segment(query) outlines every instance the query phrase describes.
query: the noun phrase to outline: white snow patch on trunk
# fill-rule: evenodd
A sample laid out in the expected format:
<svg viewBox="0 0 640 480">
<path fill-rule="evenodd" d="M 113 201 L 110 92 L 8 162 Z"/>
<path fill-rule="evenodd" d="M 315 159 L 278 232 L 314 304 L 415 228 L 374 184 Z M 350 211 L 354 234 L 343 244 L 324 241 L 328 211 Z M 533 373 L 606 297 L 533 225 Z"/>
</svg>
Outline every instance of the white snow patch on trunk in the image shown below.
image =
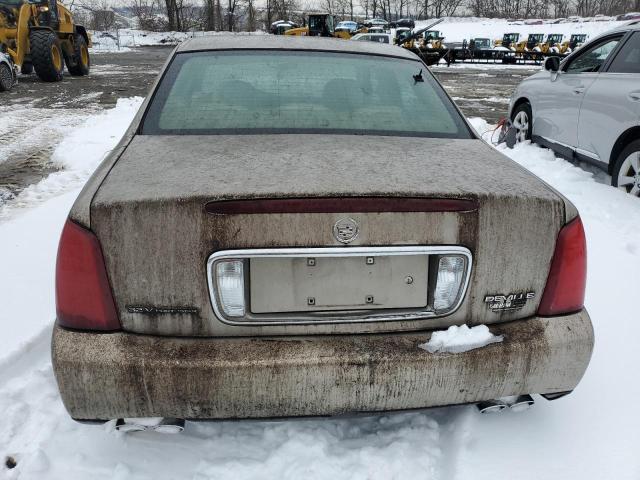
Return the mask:
<svg viewBox="0 0 640 480">
<path fill-rule="evenodd" d="M 503 336 L 497 336 L 491 333 L 489 329 L 486 325 L 478 325 L 470 328 L 466 325 L 456 326 L 454 325 L 443 331 L 437 331 L 433 332 L 429 341 L 423 344 L 417 346 L 431 353 L 460 353 L 487 346 L 493 343 L 498 343 L 503 341 Z"/>
</svg>

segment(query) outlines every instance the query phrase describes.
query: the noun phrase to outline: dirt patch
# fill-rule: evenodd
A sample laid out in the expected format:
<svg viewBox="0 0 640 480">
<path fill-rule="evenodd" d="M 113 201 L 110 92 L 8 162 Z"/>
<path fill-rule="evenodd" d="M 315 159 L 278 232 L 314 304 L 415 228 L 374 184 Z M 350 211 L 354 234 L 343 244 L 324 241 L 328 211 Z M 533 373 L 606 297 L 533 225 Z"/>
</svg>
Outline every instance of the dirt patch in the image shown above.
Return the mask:
<svg viewBox="0 0 640 480">
<path fill-rule="evenodd" d="M 0 130 L 4 132 L 0 140 L 0 203 L 11 199 L 26 187 L 37 182 L 59 168 L 51 160 L 51 154 L 66 132 L 83 122 L 88 116 L 115 105 L 119 98 L 145 96 L 172 49 L 168 47 L 146 47 L 127 52 L 117 53 L 103 53 L 92 55 L 92 70 L 88 77 L 72 77 L 67 74 L 62 82 L 48 83 L 40 81 L 36 75 L 20 76 L 19 82 L 12 91 L 1 94 L 0 117 Z"/>
<path fill-rule="evenodd" d="M 502 117 L 506 117 L 508 113 L 508 104 L 511 95 L 519 83 L 525 78 L 535 73 L 538 69 L 516 69 L 492 65 L 484 67 L 480 66 L 478 68 L 438 67 L 432 70 L 449 94 L 467 117 L 482 117 L 490 123 L 497 123 Z"/>
</svg>

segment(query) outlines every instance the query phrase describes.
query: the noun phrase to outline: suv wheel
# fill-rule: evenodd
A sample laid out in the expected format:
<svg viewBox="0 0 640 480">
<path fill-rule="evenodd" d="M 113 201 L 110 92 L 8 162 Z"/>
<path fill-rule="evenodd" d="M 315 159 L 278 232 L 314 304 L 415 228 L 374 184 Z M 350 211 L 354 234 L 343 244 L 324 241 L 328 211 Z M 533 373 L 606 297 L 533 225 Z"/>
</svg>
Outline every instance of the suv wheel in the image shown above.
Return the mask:
<svg viewBox="0 0 640 480">
<path fill-rule="evenodd" d="M 529 103 L 525 102 L 514 109 L 511 120 L 513 125 L 516 130 L 516 142 L 520 143 L 531 139 L 532 135 L 532 120 L 533 120 L 531 107 Z"/>
<path fill-rule="evenodd" d="M 0 92 L 9 91 L 12 87 L 14 82 L 13 73 L 11 68 L 8 64 L 4 63 L 0 63 Z"/>
<path fill-rule="evenodd" d="M 612 174 L 612 185 L 622 190 L 635 196 L 640 196 L 640 140 L 635 140 L 626 147 L 617 158 Z"/>
</svg>

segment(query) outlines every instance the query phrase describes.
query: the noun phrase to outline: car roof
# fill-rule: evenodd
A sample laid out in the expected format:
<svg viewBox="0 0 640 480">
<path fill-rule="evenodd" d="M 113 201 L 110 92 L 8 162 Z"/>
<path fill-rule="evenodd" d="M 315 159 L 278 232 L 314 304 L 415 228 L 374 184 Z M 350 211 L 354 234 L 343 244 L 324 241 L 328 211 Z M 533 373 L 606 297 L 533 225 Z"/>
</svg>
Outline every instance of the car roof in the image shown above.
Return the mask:
<svg viewBox="0 0 640 480">
<path fill-rule="evenodd" d="M 640 30 L 640 20 L 633 20 L 628 23 L 615 28 L 607 32 L 604 32 L 604 34 L 607 34 L 611 33 L 616 32 L 635 31 Z"/>
<path fill-rule="evenodd" d="M 200 37 L 190 39 L 180 44 L 177 48 L 177 53 L 201 51 L 234 50 L 242 51 L 251 50 L 283 50 L 318 51 L 380 55 L 398 57 L 414 60 L 418 60 L 417 56 L 406 49 L 396 46 L 374 42 L 356 42 L 335 38 L 299 36 L 255 35 L 230 34 Z"/>
<path fill-rule="evenodd" d="M 599 34 L 590 39 L 589 40 L 589 45 L 591 45 L 603 38 L 613 34 L 617 34 L 624 33 L 631 31 L 640 31 L 640 20 L 633 20 L 633 21 L 606 31 Z M 571 35 L 583 35 L 583 33 Z"/>
</svg>

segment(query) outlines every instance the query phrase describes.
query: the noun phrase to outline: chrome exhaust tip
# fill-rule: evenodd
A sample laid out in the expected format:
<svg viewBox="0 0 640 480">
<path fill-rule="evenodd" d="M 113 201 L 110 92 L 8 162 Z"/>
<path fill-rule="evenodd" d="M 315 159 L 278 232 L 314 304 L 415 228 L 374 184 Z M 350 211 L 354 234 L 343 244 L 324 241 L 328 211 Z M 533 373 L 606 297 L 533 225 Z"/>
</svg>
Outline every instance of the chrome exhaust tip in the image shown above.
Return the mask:
<svg viewBox="0 0 640 480">
<path fill-rule="evenodd" d="M 509 406 L 500 399 L 495 400 L 490 400 L 477 403 L 476 405 L 479 411 L 484 414 L 496 413 L 500 412 Z"/>
<path fill-rule="evenodd" d="M 527 410 L 534 405 L 535 401 L 530 395 L 526 394 L 517 396 L 515 400 L 509 404 L 510 409 L 515 412 L 519 412 Z"/>
<path fill-rule="evenodd" d="M 185 427 L 185 420 L 177 418 L 164 418 L 159 424 L 154 427 L 152 427 L 156 432 L 164 434 L 178 434 L 183 432 Z"/>
<path fill-rule="evenodd" d="M 121 418 L 116 421 L 115 429 L 121 432 L 127 433 L 132 432 L 138 432 L 148 430 L 152 430 L 159 433 L 166 434 L 176 434 L 184 431 L 185 425 L 185 420 L 183 419 L 167 417 L 168 418 Z"/>
<path fill-rule="evenodd" d="M 137 423 L 131 422 L 127 422 L 125 419 L 121 418 L 116 420 L 115 430 L 126 433 L 132 432 L 143 431 L 147 429 L 147 426 Z"/>
</svg>

